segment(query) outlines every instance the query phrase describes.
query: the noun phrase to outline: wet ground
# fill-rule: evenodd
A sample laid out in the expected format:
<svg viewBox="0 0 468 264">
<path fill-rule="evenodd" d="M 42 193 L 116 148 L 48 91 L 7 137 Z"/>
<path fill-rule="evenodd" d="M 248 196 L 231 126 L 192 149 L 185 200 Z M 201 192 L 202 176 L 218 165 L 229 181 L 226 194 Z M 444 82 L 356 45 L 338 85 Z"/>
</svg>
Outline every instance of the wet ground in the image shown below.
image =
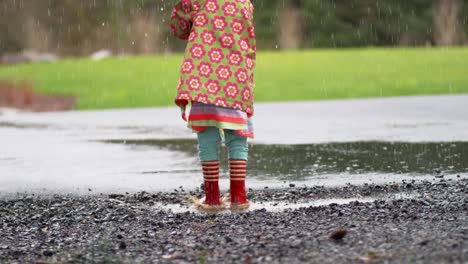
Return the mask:
<svg viewBox="0 0 468 264">
<path fill-rule="evenodd" d="M 257 139 L 251 142 L 248 187 L 252 206 L 250 212 L 207 215 L 196 212 L 189 201 L 189 197 L 201 197 L 200 183 L 202 179 L 196 156 L 197 152 L 194 136 L 178 118 L 179 110 L 175 108 L 51 113 L 29 113 L 3 109 L 0 113 L 0 262 L 75 263 L 103 262 L 140 263 L 154 262 L 247 263 L 464 263 L 468 260 L 468 117 L 468 96 L 435 96 L 368 100 L 273 104 L 258 104 L 255 120 Z M 221 183 L 224 192 L 228 186 L 227 171 L 224 166 Z"/>
<path fill-rule="evenodd" d="M 104 196 L 67 196 L 57 195 L 39 198 L 29 195 L 0 201 L 0 262 L 37 263 L 305 263 L 466 263 L 468 256 L 468 181 L 464 179 L 455 181 L 440 179 L 434 182 L 421 182 L 396 184 L 349 186 L 333 188 L 311 187 L 251 191 L 248 196 L 254 204 L 251 212 L 210 215 L 197 213 L 190 210 L 187 195 L 202 195 L 198 192 L 181 190 L 168 193 L 141 193 L 130 195 L 113 194 Z"/>
<path fill-rule="evenodd" d="M 302 103 L 257 104 L 255 121 L 257 138 L 251 143 L 251 159 L 249 163 L 249 187 L 254 189 L 287 187 L 291 184 L 312 186 L 316 185 L 333 186 L 346 184 L 379 183 L 406 180 L 427 180 L 443 174 L 449 178 L 465 178 L 468 174 L 468 96 L 434 96 L 347 101 L 337 101 Z M 177 188 L 194 189 L 201 184 L 201 173 L 197 162 L 195 137 L 178 118 L 179 110 L 175 108 L 153 109 L 67 112 L 37 114 L 4 109 L 0 111 L 0 193 L 6 195 L 18 192 L 95 194 L 104 193 L 150 191 L 170 191 Z M 222 187 L 226 189 L 227 174 L 224 167 Z"/>
</svg>

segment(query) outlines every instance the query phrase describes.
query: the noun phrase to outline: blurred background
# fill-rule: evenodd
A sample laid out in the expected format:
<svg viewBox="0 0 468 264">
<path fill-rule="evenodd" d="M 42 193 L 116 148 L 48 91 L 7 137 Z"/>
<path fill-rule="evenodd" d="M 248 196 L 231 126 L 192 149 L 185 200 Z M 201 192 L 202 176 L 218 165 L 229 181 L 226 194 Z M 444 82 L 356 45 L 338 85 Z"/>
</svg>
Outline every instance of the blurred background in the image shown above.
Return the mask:
<svg viewBox="0 0 468 264">
<path fill-rule="evenodd" d="M 468 0 L 252 0 L 255 7 L 255 23 L 259 54 L 256 72 L 256 102 L 338 99 L 468 93 L 468 79 L 464 70 L 468 67 Z M 168 19 L 176 0 L 43 0 L 0 0 L 0 107 L 25 108 L 34 111 L 172 106 L 185 43 L 169 35 Z M 284 93 L 283 87 L 289 87 L 288 92 Z"/>
<path fill-rule="evenodd" d="M 255 19 L 259 49 L 283 49 L 363 47 L 374 46 L 443 46 L 468 45 L 468 4 L 466 0 L 394 0 L 390 1 L 378 0 L 253 0 L 256 10 Z M 115 54 L 148 54 L 181 51 L 184 44 L 169 37 L 167 22 L 172 7 L 175 1 L 165 0 L 79 0 L 46 0 L 42 1 L 24 0 L 0 0 L 0 54 L 3 58 L 3 63 L 13 63 L 6 55 L 26 50 L 63 56 L 84 56 L 103 49 L 111 51 Z"/>
</svg>

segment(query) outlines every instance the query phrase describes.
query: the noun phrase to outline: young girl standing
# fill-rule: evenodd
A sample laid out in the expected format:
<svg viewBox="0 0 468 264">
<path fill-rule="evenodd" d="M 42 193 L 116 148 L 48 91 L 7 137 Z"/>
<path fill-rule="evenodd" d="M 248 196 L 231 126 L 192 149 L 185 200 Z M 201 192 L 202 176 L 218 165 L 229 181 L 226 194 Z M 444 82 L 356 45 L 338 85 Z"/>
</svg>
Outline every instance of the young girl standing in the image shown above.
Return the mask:
<svg viewBox="0 0 468 264">
<path fill-rule="evenodd" d="M 254 72 L 256 53 L 256 46 L 253 22 L 253 6 L 249 0 L 182 0 L 175 5 L 171 18 L 170 28 L 173 35 L 188 42 L 184 56 L 175 103 L 182 109 L 182 117 L 193 131 L 197 132 L 199 151 L 199 156 L 203 170 L 205 198 L 201 201 L 202 208 L 207 210 L 224 208 L 219 189 L 219 148 L 223 133 L 229 156 L 230 188 L 231 209 L 246 209 L 249 205 L 246 195 L 245 181 L 248 152 L 247 138 L 253 138 L 253 127 L 250 119 L 253 115 L 254 91 Z M 192 104 L 187 120 L 185 111 L 188 104 Z"/>
</svg>

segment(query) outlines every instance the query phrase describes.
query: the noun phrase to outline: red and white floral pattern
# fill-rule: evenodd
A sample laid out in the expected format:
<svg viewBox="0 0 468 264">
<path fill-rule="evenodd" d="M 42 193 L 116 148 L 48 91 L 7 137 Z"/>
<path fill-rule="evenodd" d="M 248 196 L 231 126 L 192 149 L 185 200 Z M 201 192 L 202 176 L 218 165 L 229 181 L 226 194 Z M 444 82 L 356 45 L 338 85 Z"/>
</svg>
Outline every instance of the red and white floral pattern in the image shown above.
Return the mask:
<svg viewBox="0 0 468 264">
<path fill-rule="evenodd" d="M 216 37 L 213 31 L 210 31 L 206 30 L 202 33 L 201 37 L 203 42 L 203 44 L 212 46 L 216 40 Z"/>
<path fill-rule="evenodd" d="M 228 83 L 224 89 L 224 91 L 227 97 L 232 98 L 236 98 L 239 92 L 237 84 L 233 83 Z"/>
<path fill-rule="evenodd" d="M 199 91 L 201 87 L 201 82 L 199 77 L 192 76 L 188 79 L 187 83 L 189 87 L 189 89 L 195 91 Z"/>
<path fill-rule="evenodd" d="M 203 62 L 198 66 L 197 70 L 198 68 L 199 75 L 204 77 L 209 78 L 210 76 L 213 72 L 213 70 L 210 63 L 204 62 Z"/>
<path fill-rule="evenodd" d="M 206 84 L 205 86 L 208 94 L 215 95 L 219 94 L 218 93 L 221 89 L 219 82 L 216 80 L 209 80 Z"/>
<path fill-rule="evenodd" d="M 171 15 L 170 29 L 173 34 L 182 39 L 188 39 L 187 47 L 181 69 L 181 76 L 178 86 L 177 104 L 182 106 L 192 101 L 226 107 L 247 112 L 250 117 L 253 113 L 253 73 L 255 66 L 256 51 L 255 34 L 253 23 L 253 6 L 250 0 L 179 0 Z"/>
</svg>

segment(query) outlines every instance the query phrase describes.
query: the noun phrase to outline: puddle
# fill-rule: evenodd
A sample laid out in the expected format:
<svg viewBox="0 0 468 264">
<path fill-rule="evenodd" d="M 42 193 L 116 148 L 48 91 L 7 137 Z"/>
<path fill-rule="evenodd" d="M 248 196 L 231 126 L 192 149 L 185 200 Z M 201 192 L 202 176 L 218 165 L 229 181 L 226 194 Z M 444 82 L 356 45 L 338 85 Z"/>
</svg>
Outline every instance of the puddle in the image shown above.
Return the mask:
<svg viewBox="0 0 468 264">
<path fill-rule="evenodd" d="M 440 143 L 411 143 L 367 142 L 354 142 L 350 143 L 338 143 L 299 145 L 264 145 L 260 144 L 250 145 L 249 176 L 263 178 L 273 178 L 290 181 L 301 181 L 311 177 L 329 174 L 360 174 L 377 173 L 388 174 L 437 175 L 442 173 L 449 174 L 464 173 L 468 172 L 468 142 Z M 105 143 L 124 145 L 135 151 L 144 151 L 149 147 L 185 153 L 189 156 L 197 157 L 197 143 L 193 140 L 110 140 Z M 226 150 L 223 146 L 221 156 L 226 158 Z M 152 173 L 164 173 L 155 171 Z M 192 163 L 192 167 L 197 165 Z"/>
<path fill-rule="evenodd" d="M 438 96 L 315 102 L 257 104 L 256 109 L 255 124 L 257 138 L 250 147 L 249 174 L 248 187 L 253 189 L 274 188 L 288 188 L 291 183 L 297 186 L 335 186 L 352 184 L 400 182 L 404 180 L 455 180 L 468 177 L 468 110 L 466 103 L 468 95 L 454 96 Z M 195 136 L 179 118 L 180 109 L 173 108 L 91 111 L 76 111 L 53 113 L 31 113 L 0 108 L 0 196 L 20 192 L 92 195 L 102 193 L 147 192 L 171 191 L 181 186 L 186 190 L 192 190 L 200 186 L 202 179 L 200 167 L 198 163 Z M 227 163 L 224 159 L 221 174 L 221 185 L 225 190 L 228 186 Z M 433 177 L 441 174 L 445 175 L 443 179 Z M 223 148 L 222 157 L 227 154 Z"/>
<path fill-rule="evenodd" d="M 401 193 L 397 193 L 384 196 L 372 197 L 337 198 L 329 199 L 322 199 L 307 201 L 292 203 L 273 201 L 275 202 L 252 202 L 249 211 L 260 210 L 264 209 L 270 212 L 281 212 L 287 210 L 292 210 L 302 208 L 326 206 L 335 204 L 338 205 L 348 204 L 355 202 L 369 203 L 378 200 L 386 200 L 409 199 L 417 197 L 417 194 Z M 155 210 L 159 210 L 170 211 L 174 213 L 187 213 L 185 212 L 201 213 L 192 205 L 171 204 L 155 203 L 151 208 Z M 227 214 L 231 213 L 231 211 L 227 210 L 222 213 Z"/>
</svg>

